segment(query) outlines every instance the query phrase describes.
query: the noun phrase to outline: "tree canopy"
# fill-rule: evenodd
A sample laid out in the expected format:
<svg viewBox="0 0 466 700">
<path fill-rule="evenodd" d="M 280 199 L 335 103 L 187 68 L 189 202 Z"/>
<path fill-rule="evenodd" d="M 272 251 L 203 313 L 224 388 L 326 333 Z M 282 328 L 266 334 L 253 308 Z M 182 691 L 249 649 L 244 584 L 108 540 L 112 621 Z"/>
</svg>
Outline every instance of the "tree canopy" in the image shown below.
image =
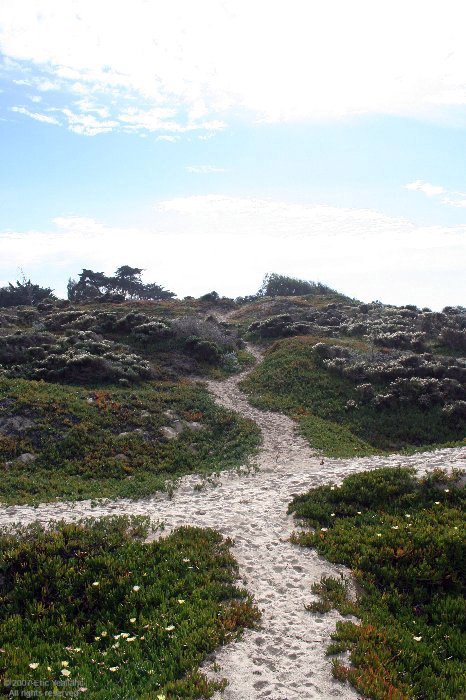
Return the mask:
<svg viewBox="0 0 466 700">
<path fill-rule="evenodd" d="M 138 268 L 127 265 L 123 265 L 116 270 L 113 276 L 107 276 L 102 272 L 98 272 L 88 269 L 83 269 L 77 280 L 70 279 L 68 283 L 68 299 L 74 301 L 97 300 L 102 297 L 112 295 L 121 295 L 123 299 L 140 300 L 156 300 L 173 298 L 175 294 L 154 283 L 144 284 L 141 279 L 142 268 Z"/>
</svg>

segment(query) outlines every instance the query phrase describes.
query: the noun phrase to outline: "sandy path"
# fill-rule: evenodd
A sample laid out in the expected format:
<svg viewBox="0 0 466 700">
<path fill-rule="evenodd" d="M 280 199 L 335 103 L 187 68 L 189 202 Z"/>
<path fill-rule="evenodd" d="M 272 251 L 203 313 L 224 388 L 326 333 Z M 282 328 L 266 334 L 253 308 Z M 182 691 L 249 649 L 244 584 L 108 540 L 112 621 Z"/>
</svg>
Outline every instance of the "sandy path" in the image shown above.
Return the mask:
<svg viewBox="0 0 466 700">
<path fill-rule="evenodd" d="M 89 502 L 45 504 L 36 508 L 24 506 L 4 507 L 0 510 L 0 524 L 25 523 L 38 520 L 44 523 L 59 519 L 74 520 L 91 515 L 95 517 L 110 514 L 142 514 L 164 522 L 167 532 L 181 523 L 212 527 L 236 540 L 233 552 L 239 563 L 241 576 L 263 613 L 261 630 L 246 632 L 242 640 L 221 649 L 213 659 L 221 666 L 220 677 L 228 677 L 229 684 L 223 696 L 224 700 L 303 700 L 359 697 L 356 692 L 332 679 L 329 660 L 325 657 L 325 648 L 339 614 L 331 613 L 321 618 L 304 611 L 304 603 L 311 601 L 310 586 L 322 576 L 342 570 L 318 557 L 315 552 L 291 545 L 287 540 L 293 528 L 293 521 L 285 512 L 292 496 L 318 484 L 341 481 L 344 476 L 364 469 L 400 465 L 413 466 L 422 471 L 435 467 L 465 466 L 466 448 L 448 449 L 405 457 L 397 455 L 344 460 L 321 459 L 295 431 L 295 424 L 283 415 L 258 410 L 250 406 L 237 386 L 243 375 L 237 375 L 222 382 L 208 381 L 209 389 L 219 403 L 256 421 L 263 433 L 263 445 L 249 473 L 225 472 L 207 481 L 195 476 L 184 477 L 171 499 L 162 493 L 139 501 L 122 500 L 94 503 Z"/>
</svg>

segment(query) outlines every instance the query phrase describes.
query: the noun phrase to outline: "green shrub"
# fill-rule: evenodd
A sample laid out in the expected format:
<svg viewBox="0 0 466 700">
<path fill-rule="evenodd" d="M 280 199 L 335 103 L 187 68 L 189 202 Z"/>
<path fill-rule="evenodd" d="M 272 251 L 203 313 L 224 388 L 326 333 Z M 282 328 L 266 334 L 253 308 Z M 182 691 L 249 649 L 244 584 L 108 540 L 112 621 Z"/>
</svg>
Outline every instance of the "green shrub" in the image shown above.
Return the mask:
<svg viewBox="0 0 466 700">
<path fill-rule="evenodd" d="M 153 374 L 148 362 L 125 347 L 104 339 L 92 332 L 86 331 L 67 331 L 66 336 L 59 336 L 46 332 L 20 332 L 0 337 L 0 372 L 7 376 L 50 381 L 89 384 L 114 383 L 120 380 L 132 383 L 151 378 Z"/>
<path fill-rule="evenodd" d="M 272 296 L 315 295 L 330 294 L 335 291 L 323 284 L 299 279 L 275 273 L 268 273 L 264 278 L 263 282 L 258 294 L 262 296 Z"/>
<path fill-rule="evenodd" d="M 288 510 L 316 530 L 294 533 L 293 540 L 301 545 L 315 547 L 326 559 L 350 566 L 362 592 L 356 603 L 349 603 L 340 582 L 323 582 L 313 590 L 323 598 L 307 607 L 312 611 L 336 607 L 344 614 L 352 613 L 361 619 L 360 625 L 347 621 L 339 623 L 328 653 L 350 650 L 351 668 L 336 661 L 334 667 L 336 677 L 348 680 L 368 697 L 383 700 L 387 698 L 439 700 L 455 700 L 466 693 L 466 679 L 462 671 L 466 657 L 466 543 L 461 533 L 464 523 L 466 492 L 457 474 L 450 475 L 439 470 L 421 479 L 415 478 L 413 469 L 387 468 L 350 476 L 339 486 L 322 486 L 294 499 Z"/>
<path fill-rule="evenodd" d="M 199 338 L 200 337 L 192 336 L 185 339 L 185 346 L 192 355 L 198 360 L 212 364 L 216 364 L 220 359 L 221 355 L 221 351 L 217 344 L 213 342 Z"/>
</svg>

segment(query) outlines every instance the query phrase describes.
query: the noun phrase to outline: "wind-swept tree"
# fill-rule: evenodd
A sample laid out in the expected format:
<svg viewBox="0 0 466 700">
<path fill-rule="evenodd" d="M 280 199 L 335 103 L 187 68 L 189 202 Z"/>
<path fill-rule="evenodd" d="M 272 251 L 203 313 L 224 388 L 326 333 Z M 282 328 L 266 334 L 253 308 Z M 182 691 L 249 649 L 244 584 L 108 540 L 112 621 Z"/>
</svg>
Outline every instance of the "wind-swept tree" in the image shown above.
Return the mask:
<svg viewBox="0 0 466 700">
<path fill-rule="evenodd" d="M 70 279 L 67 286 L 68 290 L 68 297 L 70 301 L 82 301 L 97 298 L 108 291 L 109 283 L 109 278 L 102 272 L 95 272 L 89 269 L 83 269 L 77 281 Z"/>
<path fill-rule="evenodd" d="M 140 295 L 144 287 L 141 277 L 142 270 L 144 269 L 132 267 L 127 265 L 123 265 L 116 270 L 114 276 L 110 282 L 113 287 L 112 291 L 123 294 L 131 299 L 136 298 L 140 298 Z"/>
<path fill-rule="evenodd" d="M 87 300 L 98 299 L 105 295 L 118 294 L 127 299 L 136 300 L 155 300 L 173 298 L 175 294 L 154 283 L 144 284 L 141 279 L 142 268 L 138 268 L 124 265 L 116 270 L 113 276 L 107 276 L 101 272 L 96 272 L 84 268 L 77 281 L 70 278 L 68 285 L 68 299 L 79 302 Z"/>
<path fill-rule="evenodd" d="M 175 293 L 164 289 L 164 288 L 154 283 L 144 284 L 142 290 L 140 293 L 138 298 L 144 300 L 156 300 L 169 299 L 175 297 Z"/>
<path fill-rule="evenodd" d="M 56 299 L 51 288 L 45 288 L 35 284 L 23 277 L 21 281 L 17 280 L 15 284 L 9 283 L 7 287 L 0 288 L 0 307 L 25 306 L 35 306 L 42 301 L 48 299 L 52 300 Z"/>
</svg>

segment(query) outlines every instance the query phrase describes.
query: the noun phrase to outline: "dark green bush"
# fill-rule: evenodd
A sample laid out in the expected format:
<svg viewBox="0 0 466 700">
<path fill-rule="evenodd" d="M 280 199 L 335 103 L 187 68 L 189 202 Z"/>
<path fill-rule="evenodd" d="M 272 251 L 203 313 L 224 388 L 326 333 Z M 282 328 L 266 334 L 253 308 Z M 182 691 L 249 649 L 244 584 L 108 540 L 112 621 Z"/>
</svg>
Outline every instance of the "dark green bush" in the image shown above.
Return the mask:
<svg viewBox="0 0 466 700">
<path fill-rule="evenodd" d="M 78 331 L 68 331 L 66 336 L 59 336 L 48 333 L 20 332 L 0 337 L 0 368 L 6 376 L 58 382 L 66 382 L 87 384 L 112 383 L 122 380 L 133 383 L 153 377 L 149 363 L 123 346 L 119 346 L 115 342 L 103 339 L 92 332 Z"/>
<path fill-rule="evenodd" d="M 294 278 L 274 273 L 269 273 L 264 278 L 259 294 L 263 296 L 281 296 L 310 295 L 308 294 L 319 295 L 335 292 L 331 288 L 323 284 Z"/>
<path fill-rule="evenodd" d="M 217 344 L 213 342 L 199 338 L 200 337 L 192 336 L 185 339 L 185 348 L 198 360 L 209 363 L 216 364 L 220 359 L 221 355 L 221 351 Z"/>
</svg>

